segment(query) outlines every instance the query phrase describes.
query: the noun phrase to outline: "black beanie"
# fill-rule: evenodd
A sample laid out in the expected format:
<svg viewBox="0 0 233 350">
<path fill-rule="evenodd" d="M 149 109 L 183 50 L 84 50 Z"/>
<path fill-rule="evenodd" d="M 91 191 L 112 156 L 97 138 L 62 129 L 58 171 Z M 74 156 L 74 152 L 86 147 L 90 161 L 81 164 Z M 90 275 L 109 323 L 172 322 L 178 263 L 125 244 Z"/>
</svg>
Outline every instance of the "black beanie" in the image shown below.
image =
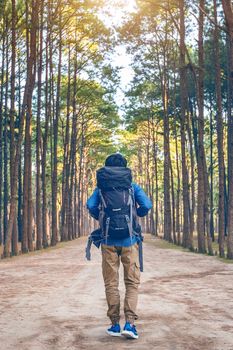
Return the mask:
<svg viewBox="0 0 233 350">
<path fill-rule="evenodd" d="M 126 158 L 119 153 L 115 153 L 115 154 L 110 155 L 106 158 L 105 162 L 105 166 L 109 166 L 122 167 L 127 167 L 127 162 Z"/>
</svg>

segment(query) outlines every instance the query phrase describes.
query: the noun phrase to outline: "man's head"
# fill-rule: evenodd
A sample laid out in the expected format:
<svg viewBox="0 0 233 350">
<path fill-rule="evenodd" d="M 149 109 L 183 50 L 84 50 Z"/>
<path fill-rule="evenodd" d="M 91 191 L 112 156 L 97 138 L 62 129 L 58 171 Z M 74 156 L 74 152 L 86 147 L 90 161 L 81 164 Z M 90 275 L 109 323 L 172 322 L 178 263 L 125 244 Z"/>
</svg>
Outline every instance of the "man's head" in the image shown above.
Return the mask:
<svg viewBox="0 0 233 350">
<path fill-rule="evenodd" d="M 122 167 L 127 167 L 127 161 L 125 157 L 123 157 L 120 153 L 116 153 L 107 157 L 105 161 L 105 166 L 109 166 Z"/>
</svg>

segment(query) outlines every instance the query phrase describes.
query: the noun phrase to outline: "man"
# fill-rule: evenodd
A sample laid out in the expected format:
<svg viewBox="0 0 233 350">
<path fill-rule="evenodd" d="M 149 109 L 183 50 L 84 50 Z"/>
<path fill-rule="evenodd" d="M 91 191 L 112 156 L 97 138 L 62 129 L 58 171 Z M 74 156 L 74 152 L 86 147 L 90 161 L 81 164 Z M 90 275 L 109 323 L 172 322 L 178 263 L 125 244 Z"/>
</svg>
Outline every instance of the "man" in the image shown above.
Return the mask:
<svg viewBox="0 0 233 350">
<path fill-rule="evenodd" d="M 131 170 L 127 166 L 127 161 L 121 154 L 117 153 L 108 156 L 105 162 L 105 166 L 97 171 L 97 187 L 87 202 L 87 207 L 92 217 L 99 220 L 101 229 L 102 270 L 108 307 L 107 315 L 110 319 L 112 324 L 107 333 L 113 336 L 119 336 L 123 335 L 128 338 L 138 339 L 138 334 L 134 322 L 138 318 L 136 311 L 138 296 L 138 287 L 140 283 L 139 248 L 139 243 L 141 238 L 140 231 L 140 227 L 137 222 L 137 216 L 144 217 L 153 205 L 140 186 L 132 182 Z M 124 279 L 126 290 L 124 303 L 125 325 L 122 332 L 119 324 L 120 316 L 120 297 L 118 288 L 119 280 L 119 271 L 120 259 L 124 269 Z"/>
</svg>

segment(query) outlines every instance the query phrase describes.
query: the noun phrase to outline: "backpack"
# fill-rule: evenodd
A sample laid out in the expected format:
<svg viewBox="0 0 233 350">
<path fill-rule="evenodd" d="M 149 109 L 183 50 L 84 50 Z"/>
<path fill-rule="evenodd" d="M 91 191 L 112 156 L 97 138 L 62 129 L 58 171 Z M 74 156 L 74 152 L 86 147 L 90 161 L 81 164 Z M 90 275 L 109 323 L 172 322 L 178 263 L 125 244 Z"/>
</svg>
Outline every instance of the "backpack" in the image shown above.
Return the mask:
<svg viewBox="0 0 233 350">
<path fill-rule="evenodd" d="M 99 190 L 100 200 L 100 210 L 99 221 L 102 234 L 107 242 L 107 237 L 114 239 L 123 239 L 132 236 L 138 225 L 136 217 L 136 207 L 133 188 L 132 185 L 132 178 L 131 169 L 124 167 L 109 167 L 105 166 L 97 171 L 97 186 Z"/>
</svg>

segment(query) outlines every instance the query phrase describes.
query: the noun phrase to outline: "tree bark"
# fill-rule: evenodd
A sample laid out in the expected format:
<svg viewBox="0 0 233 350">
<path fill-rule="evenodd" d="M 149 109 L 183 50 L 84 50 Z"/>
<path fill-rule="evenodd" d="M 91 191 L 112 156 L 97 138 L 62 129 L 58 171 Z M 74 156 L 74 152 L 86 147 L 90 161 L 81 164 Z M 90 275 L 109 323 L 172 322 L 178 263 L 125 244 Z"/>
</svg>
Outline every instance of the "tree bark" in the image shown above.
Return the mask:
<svg viewBox="0 0 233 350">
<path fill-rule="evenodd" d="M 223 138 L 223 125 L 222 106 L 221 83 L 220 53 L 219 50 L 219 30 L 217 25 L 218 21 L 217 14 L 217 4 L 216 0 L 213 1 L 214 7 L 214 19 L 216 24 L 214 30 L 214 50 L 215 72 L 215 77 L 216 81 L 215 88 L 217 107 L 217 113 L 216 117 L 217 121 L 217 135 L 218 157 L 218 164 L 219 186 L 218 211 L 218 223 L 219 251 L 220 257 L 225 257 L 224 248 L 224 241 L 225 219 L 225 214 L 224 191 L 224 161 Z"/>
<path fill-rule="evenodd" d="M 2 38 L 2 51 L 1 72 L 1 84 L 0 95 L 0 244 L 1 246 L 4 240 L 3 237 L 2 215 L 2 204 L 3 198 L 2 194 L 3 180 L 2 173 L 3 175 L 3 119 L 3 109 L 4 89 L 4 80 L 5 60 L 5 35 L 3 35 Z M 3 20 L 3 28 L 5 27 L 4 18 Z"/>
<path fill-rule="evenodd" d="M 231 0 L 222 0 L 222 2 L 226 23 L 228 33 L 229 37 L 228 56 L 228 209 L 227 207 L 228 215 L 227 221 L 228 225 L 227 250 L 227 256 L 229 259 L 233 259 L 233 117 L 232 113 L 233 93 L 233 8 Z"/>
<path fill-rule="evenodd" d="M 203 38 L 203 34 L 204 16 L 202 10 L 200 10 L 204 8 L 205 0 L 200 0 L 199 21 L 198 46 L 198 58 L 199 62 L 198 83 L 198 113 L 199 111 L 198 120 L 198 183 L 198 189 L 197 212 L 197 222 L 198 244 L 198 251 L 201 253 L 206 253 L 205 234 L 206 236 L 205 223 L 205 214 L 206 216 L 205 207 L 206 194 L 205 181 L 205 173 L 204 164 L 205 160 L 204 143 L 204 79 L 204 57 Z"/>
<path fill-rule="evenodd" d="M 8 202 L 9 198 L 8 181 L 8 149 L 9 151 L 8 144 L 8 114 L 7 101 L 8 97 L 9 81 L 8 77 L 9 75 L 9 47 L 8 22 L 8 18 L 6 18 L 6 26 L 5 28 L 7 37 L 6 38 L 6 73 L 5 88 L 4 115 L 4 243 L 6 244 L 7 237 L 8 223 Z M 9 244 L 9 250 L 10 248 L 11 238 Z M 9 254 L 10 256 L 10 251 Z"/>
<path fill-rule="evenodd" d="M 10 246 L 16 210 L 17 200 L 17 189 L 18 171 L 22 140 L 23 138 L 23 132 L 26 112 L 27 114 L 30 110 L 32 98 L 32 93 L 34 88 L 35 80 L 35 71 L 34 69 L 36 61 L 36 37 L 38 18 L 38 1 L 34 0 L 32 2 L 32 8 L 34 9 L 31 14 L 30 47 L 30 53 L 28 61 L 27 74 L 22 108 L 19 129 L 19 133 L 16 148 L 14 167 L 12 177 L 13 175 L 12 184 L 12 194 L 10 204 L 10 210 L 8 222 L 6 238 L 6 242 L 4 248 L 4 256 L 7 257 L 10 255 Z"/>
<path fill-rule="evenodd" d="M 38 81 L 37 104 L 37 117 L 36 140 L 36 167 L 37 171 L 36 176 L 36 234 L 36 249 L 38 250 L 42 249 L 42 224 L 41 195 L 41 138 L 41 103 L 42 87 L 43 57 L 42 53 L 43 51 L 43 19 L 44 5 L 44 1 L 42 0 L 40 4 L 40 22 L 39 33 L 38 68 Z"/>
<path fill-rule="evenodd" d="M 12 33 L 11 48 L 12 53 L 11 56 L 11 95 L 10 118 L 10 164 L 11 184 L 11 195 L 12 193 L 12 177 L 14 161 L 15 153 L 15 77 L 16 55 L 16 5 L 15 0 L 12 0 L 11 3 L 12 7 L 11 32 Z M 15 213 L 15 219 L 13 228 L 12 241 L 12 255 L 18 255 L 18 236 L 17 217 L 17 213 Z"/>
<path fill-rule="evenodd" d="M 61 240 L 65 242 L 68 238 L 68 220 L 69 201 L 68 203 L 69 198 L 68 194 L 69 188 L 70 171 L 69 156 L 70 133 L 70 107 L 71 95 L 70 97 L 71 89 L 71 77 L 70 60 L 71 62 L 70 52 L 71 50 L 69 45 L 68 62 L 68 77 L 67 98 L 67 102 L 66 121 L 65 138 L 64 147 L 63 172 L 62 179 L 63 177 L 62 192 L 62 198 L 61 221 Z"/>
<path fill-rule="evenodd" d="M 186 139 L 185 134 L 186 126 L 187 100 L 187 80 L 185 62 L 185 32 L 184 9 L 185 5 L 183 0 L 179 0 L 180 20 L 180 85 L 181 107 L 181 144 L 182 166 L 182 180 L 183 202 L 183 230 L 182 245 L 188 248 L 190 247 L 190 243 L 189 239 L 190 235 L 189 210 L 189 190 L 187 165 L 186 156 L 186 145 L 185 147 Z"/>
<path fill-rule="evenodd" d="M 57 211 L 57 193 L 58 189 L 57 180 L 57 154 L 58 132 L 58 126 L 60 111 L 60 101 L 61 79 L 61 75 L 62 53 L 62 39 L 61 16 L 61 11 L 60 9 L 59 22 L 59 47 L 58 70 L 57 84 L 56 107 L 56 111 L 53 126 L 53 161 L 52 184 L 52 234 L 51 245 L 53 246 L 57 244 L 58 238 L 58 232 Z"/>
</svg>

